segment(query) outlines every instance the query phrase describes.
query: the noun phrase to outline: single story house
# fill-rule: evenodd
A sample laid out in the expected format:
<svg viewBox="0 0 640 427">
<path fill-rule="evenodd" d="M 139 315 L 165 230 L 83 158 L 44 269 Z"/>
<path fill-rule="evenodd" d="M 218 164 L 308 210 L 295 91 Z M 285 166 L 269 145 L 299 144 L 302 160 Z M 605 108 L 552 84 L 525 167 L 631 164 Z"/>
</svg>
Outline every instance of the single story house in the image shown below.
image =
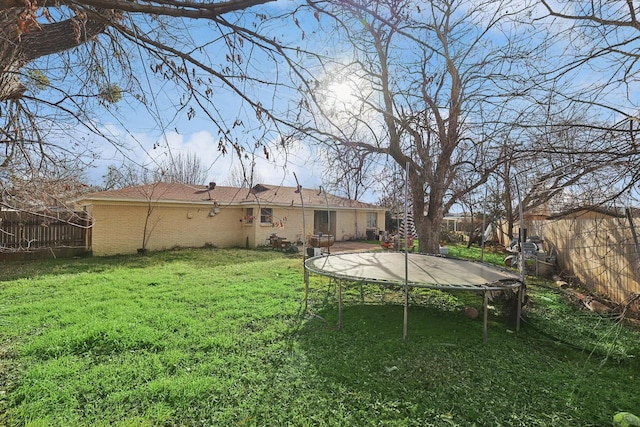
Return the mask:
<svg viewBox="0 0 640 427">
<path fill-rule="evenodd" d="M 199 185 L 157 182 L 150 184 L 88 194 L 75 203 L 77 209 L 85 211 L 92 221 L 91 249 L 95 255 L 134 253 L 139 249 L 160 250 L 175 247 L 201 247 L 206 245 L 255 248 L 266 245 L 273 233 L 294 243 L 320 233 L 333 235 L 336 241 L 360 239 L 384 231 L 385 208 L 371 204 L 351 200 L 313 189 L 257 184 L 252 189 L 220 186 L 214 183 Z"/>
<path fill-rule="evenodd" d="M 469 223 L 474 219 L 469 213 L 463 212 L 461 213 L 447 213 L 443 218 L 442 224 L 445 229 L 457 233 L 469 233 Z"/>
</svg>

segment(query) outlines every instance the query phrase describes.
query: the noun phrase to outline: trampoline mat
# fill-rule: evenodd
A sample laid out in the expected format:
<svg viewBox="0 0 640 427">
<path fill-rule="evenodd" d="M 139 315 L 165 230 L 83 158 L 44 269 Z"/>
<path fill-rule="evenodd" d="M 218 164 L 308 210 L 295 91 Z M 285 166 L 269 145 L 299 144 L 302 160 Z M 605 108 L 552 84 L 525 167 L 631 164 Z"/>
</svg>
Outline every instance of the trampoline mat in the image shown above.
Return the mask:
<svg viewBox="0 0 640 427">
<path fill-rule="evenodd" d="M 407 254 L 407 261 L 408 284 L 412 286 L 422 286 L 434 288 L 459 288 L 477 290 L 503 289 L 507 287 L 516 287 L 520 285 L 518 275 L 514 272 L 476 262 L 430 255 L 416 254 Z M 365 253 L 346 253 L 309 258 L 304 264 L 311 272 L 340 279 L 361 281 L 374 283 L 405 284 L 405 254 L 396 252 L 367 252 Z"/>
</svg>

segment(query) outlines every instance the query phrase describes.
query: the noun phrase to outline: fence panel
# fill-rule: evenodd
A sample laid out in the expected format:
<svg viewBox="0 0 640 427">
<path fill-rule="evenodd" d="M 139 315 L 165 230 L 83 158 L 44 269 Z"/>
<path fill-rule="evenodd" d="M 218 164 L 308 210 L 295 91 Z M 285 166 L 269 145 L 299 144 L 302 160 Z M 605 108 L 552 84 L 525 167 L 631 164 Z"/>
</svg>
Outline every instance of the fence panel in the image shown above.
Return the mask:
<svg viewBox="0 0 640 427">
<path fill-rule="evenodd" d="M 614 218 L 610 217 L 581 219 L 581 217 L 550 220 L 535 220 L 528 224 L 530 235 L 536 234 L 543 238 L 549 249 L 556 250 L 559 270 L 566 276 L 574 277 L 589 290 L 606 296 L 614 302 L 621 303 L 636 294 L 640 294 L 640 285 L 638 278 L 640 266 L 629 222 L 624 218 Z M 634 219 L 634 224 L 640 224 L 640 219 Z"/>
<path fill-rule="evenodd" d="M 77 213 L 62 213 L 55 216 L 48 214 L 38 214 L 10 211 L 0 212 L 0 252 L 33 251 L 56 248 L 81 248 L 88 249 L 89 245 L 88 237 L 90 223 L 83 212 Z"/>
</svg>

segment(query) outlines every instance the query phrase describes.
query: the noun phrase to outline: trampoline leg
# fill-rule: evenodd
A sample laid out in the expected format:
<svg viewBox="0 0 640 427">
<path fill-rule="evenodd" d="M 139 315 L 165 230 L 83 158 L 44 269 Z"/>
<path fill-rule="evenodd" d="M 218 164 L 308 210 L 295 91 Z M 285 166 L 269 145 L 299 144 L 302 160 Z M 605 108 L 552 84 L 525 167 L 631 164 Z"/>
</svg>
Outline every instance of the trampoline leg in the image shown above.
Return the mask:
<svg viewBox="0 0 640 427">
<path fill-rule="evenodd" d="M 483 342 L 486 343 L 488 335 L 488 293 L 485 291 L 483 294 L 483 312 L 484 310 L 483 317 Z"/>
<path fill-rule="evenodd" d="M 518 288 L 517 299 L 517 308 L 516 327 L 516 331 L 519 331 L 520 327 L 520 320 L 522 312 L 522 306 L 523 298 L 524 290 L 523 292 L 523 287 L 522 285 Z"/>
<path fill-rule="evenodd" d="M 406 343 L 408 338 L 408 313 L 409 289 L 407 285 L 405 283 L 404 292 L 404 304 L 403 327 L 403 342 Z"/>
<path fill-rule="evenodd" d="M 341 282 L 340 280 L 336 280 L 337 285 L 338 289 L 338 329 L 342 329 L 342 289 Z"/>
<path fill-rule="evenodd" d="M 304 272 L 304 282 L 305 286 L 304 299 L 304 307 L 305 313 L 308 309 L 308 304 L 309 284 L 309 272 L 306 268 L 306 266 L 305 265 Z"/>
</svg>

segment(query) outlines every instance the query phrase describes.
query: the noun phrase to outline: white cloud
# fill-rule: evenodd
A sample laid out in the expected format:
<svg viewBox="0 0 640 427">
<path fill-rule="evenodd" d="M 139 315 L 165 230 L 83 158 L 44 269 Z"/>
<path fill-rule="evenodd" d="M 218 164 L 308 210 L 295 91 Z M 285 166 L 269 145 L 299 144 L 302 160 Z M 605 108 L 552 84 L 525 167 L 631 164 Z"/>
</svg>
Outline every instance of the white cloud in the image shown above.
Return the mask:
<svg viewBox="0 0 640 427">
<path fill-rule="evenodd" d="M 118 146 L 106 140 L 95 139 L 94 146 L 100 156 L 89 175 L 92 184 L 100 185 L 109 166 L 113 165 L 117 166 L 132 162 L 139 166 L 151 169 L 176 155 L 190 153 L 198 156 L 208 173 L 208 181 L 223 183 L 228 180 L 230 172 L 241 164 L 234 150 L 223 155 L 218 149 L 217 138 L 207 130 L 197 130 L 191 133 L 184 134 L 173 131 L 167 132 L 164 136 L 156 137 L 147 133 L 128 133 L 118 126 L 108 125 L 101 129 L 111 140 L 123 142 Z M 296 186 L 295 173 L 303 187 L 315 188 L 322 184 L 322 164 L 312 150 L 300 143 L 295 143 L 284 152 L 280 149 L 275 149 L 276 145 L 270 145 L 269 160 L 264 156 L 262 148 L 258 148 L 253 156 L 258 174 L 264 184 Z M 248 160 L 243 161 L 248 165 Z"/>
</svg>

